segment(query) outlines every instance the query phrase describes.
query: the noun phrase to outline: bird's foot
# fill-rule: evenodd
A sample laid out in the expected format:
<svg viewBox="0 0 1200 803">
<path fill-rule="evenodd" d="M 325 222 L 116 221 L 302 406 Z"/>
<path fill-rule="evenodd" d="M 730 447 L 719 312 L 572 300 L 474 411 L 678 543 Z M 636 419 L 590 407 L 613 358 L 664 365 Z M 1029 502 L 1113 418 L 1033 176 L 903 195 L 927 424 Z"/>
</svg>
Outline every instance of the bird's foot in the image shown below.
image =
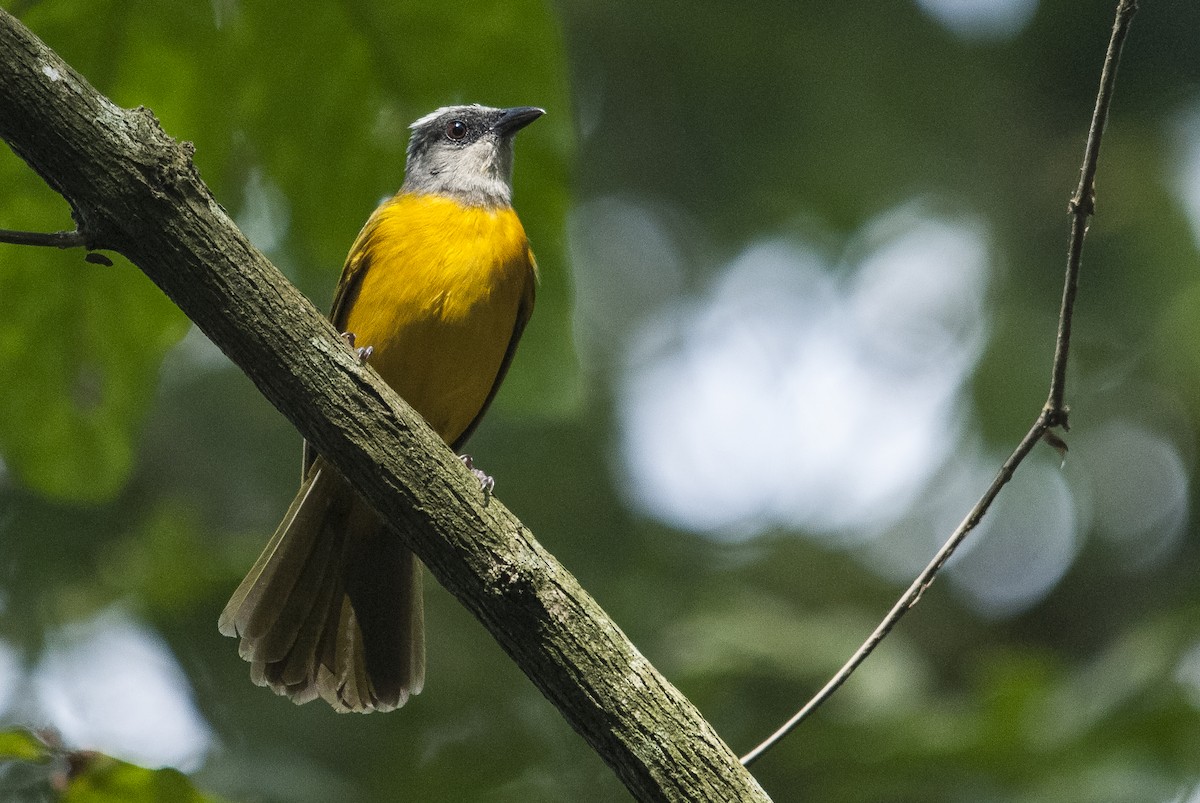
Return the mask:
<svg viewBox="0 0 1200 803">
<path fill-rule="evenodd" d="M 354 332 L 344 332 L 341 336 L 352 350 L 353 349 L 360 364 L 366 364 L 373 352 L 373 346 L 356 347 L 356 338 Z"/>
<path fill-rule="evenodd" d="M 474 476 L 480 484 L 481 491 L 486 495 L 490 495 L 494 489 L 495 485 L 495 479 L 483 471 L 475 467 L 472 456 L 468 454 L 464 454 L 459 456 L 466 467 Z"/>
</svg>

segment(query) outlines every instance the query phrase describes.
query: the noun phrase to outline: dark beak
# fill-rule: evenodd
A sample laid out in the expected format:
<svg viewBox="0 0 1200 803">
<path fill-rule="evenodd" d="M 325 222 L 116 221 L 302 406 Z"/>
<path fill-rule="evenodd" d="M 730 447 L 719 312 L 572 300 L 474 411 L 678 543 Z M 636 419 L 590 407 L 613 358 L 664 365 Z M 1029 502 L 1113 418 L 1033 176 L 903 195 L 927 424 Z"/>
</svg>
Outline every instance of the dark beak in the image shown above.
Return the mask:
<svg viewBox="0 0 1200 803">
<path fill-rule="evenodd" d="M 545 110 L 537 107 L 526 107 L 509 108 L 504 110 L 499 118 L 494 124 L 493 129 L 502 136 L 514 133 L 545 114 Z"/>
</svg>

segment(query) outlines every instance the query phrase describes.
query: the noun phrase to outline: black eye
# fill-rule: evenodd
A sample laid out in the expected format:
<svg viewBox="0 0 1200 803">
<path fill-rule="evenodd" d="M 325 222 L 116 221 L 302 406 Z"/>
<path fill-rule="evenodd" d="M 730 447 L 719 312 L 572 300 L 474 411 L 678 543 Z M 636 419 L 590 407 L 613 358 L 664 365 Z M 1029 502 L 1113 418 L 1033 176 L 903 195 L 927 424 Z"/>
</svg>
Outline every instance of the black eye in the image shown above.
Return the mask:
<svg viewBox="0 0 1200 803">
<path fill-rule="evenodd" d="M 449 139 L 456 141 L 461 141 L 466 137 L 468 130 L 467 126 L 462 120 L 452 120 L 446 125 L 445 134 Z"/>
</svg>

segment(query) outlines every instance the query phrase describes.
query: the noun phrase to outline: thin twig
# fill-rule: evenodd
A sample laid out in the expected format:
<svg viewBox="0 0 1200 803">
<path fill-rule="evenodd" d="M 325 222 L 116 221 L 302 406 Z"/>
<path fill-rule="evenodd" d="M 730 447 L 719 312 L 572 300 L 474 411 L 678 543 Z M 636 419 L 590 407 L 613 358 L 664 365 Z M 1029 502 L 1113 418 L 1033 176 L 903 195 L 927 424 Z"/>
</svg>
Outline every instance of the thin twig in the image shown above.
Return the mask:
<svg viewBox="0 0 1200 803">
<path fill-rule="evenodd" d="M 1017 467 L 1038 442 L 1048 429 L 1047 414 L 1043 412 L 995 477 L 985 493 L 923 571 L 918 576 L 868 638 L 825 686 L 790 719 L 766 740 L 740 759 L 743 766 L 748 766 L 784 737 L 836 691 L 889 633 L 909 609 L 915 606 L 938 572 L 966 537 L 978 524 L 1002 488 L 1012 477 Z"/>
<path fill-rule="evenodd" d="M 64 249 L 87 246 L 86 237 L 79 229 L 71 231 L 62 231 L 50 233 L 21 231 L 0 229 L 0 243 L 6 243 L 20 245 L 53 247 Z"/>
<path fill-rule="evenodd" d="M 1051 416 L 1051 425 L 1067 428 L 1067 410 L 1064 404 L 1066 374 L 1073 316 L 1083 244 L 1089 219 L 1095 208 L 1094 181 L 1097 169 L 1101 141 L 1114 89 L 1118 65 L 1122 49 L 1130 24 L 1138 6 L 1137 0 L 1121 0 L 1118 6 L 1108 49 L 1104 63 L 1081 170 L 1080 183 L 1068 206 L 1072 219 L 1070 243 L 1049 396 L 1046 407 Z"/>
<path fill-rule="evenodd" d="M 1137 0 L 1120 0 L 1106 57 L 1082 166 L 1080 184 L 1069 205 L 1072 227 L 1049 399 L 1033 425 L 1004 464 L 986 491 L 930 562 L 863 644 L 815 696 L 771 736 L 740 759 L 742 766 L 749 766 L 783 738 L 836 691 L 889 633 L 908 610 L 915 606 L 938 572 L 983 517 L 992 503 L 1036 444 L 1054 428 L 1067 426 L 1067 409 L 1064 404 L 1066 370 L 1070 341 L 1071 326 L 1083 245 L 1088 219 L 1094 210 L 1094 180 L 1097 168 L 1101 140 L 1113 92 L 1120 54 L 1130 23 L 1137 9 Z"/>
</svg>

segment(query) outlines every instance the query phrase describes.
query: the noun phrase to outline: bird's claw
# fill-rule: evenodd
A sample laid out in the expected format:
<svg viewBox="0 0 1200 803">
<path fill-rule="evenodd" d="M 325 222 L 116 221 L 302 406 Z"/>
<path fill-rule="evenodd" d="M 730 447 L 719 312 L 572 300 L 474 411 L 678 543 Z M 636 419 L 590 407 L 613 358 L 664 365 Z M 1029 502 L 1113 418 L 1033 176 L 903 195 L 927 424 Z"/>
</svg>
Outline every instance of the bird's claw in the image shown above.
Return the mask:
<svg viewBox="0 0 1200 803">
<path fill-rule="evenodd" d="M 466 467 L 479 482 L 481 491 L 486 495 L 490 495 L 494 489 L 495 485 L 495 479 L 483 471 L 475 467 L 471 455 L 467 454 L 462 454 L 460 458 Z"/>
<path fill-rule="evenodd" d="M 357 347 L 355 344 L 356 340 L 354 332 L 344 332 L 341 336 L 347 344 L 354 352 L 360 364 L 366 364 L 373 352 L 373 346 Z"/>
</svg>

